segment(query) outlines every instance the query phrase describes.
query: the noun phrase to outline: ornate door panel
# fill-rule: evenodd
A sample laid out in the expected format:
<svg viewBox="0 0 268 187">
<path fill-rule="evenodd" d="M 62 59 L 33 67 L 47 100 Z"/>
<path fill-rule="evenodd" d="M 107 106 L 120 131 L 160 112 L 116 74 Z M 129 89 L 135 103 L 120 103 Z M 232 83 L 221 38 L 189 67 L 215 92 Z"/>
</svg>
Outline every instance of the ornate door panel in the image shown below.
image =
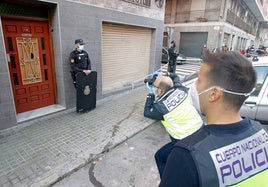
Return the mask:
<svg viewBox="0 0 268 187">
<path fill-rule="evenodd" d="M 48 26 L 46 22 L 29 21 L 11 20 L 3 20 L 2 23 L 3 27 L 4 37 L 8 60 L 8 63 L 14 98 L 17 113 L 19 113 L 50 105 L 55 104 L 55 90 L 53 77 L 51 49 L 50 48 Z"/>
</svg>

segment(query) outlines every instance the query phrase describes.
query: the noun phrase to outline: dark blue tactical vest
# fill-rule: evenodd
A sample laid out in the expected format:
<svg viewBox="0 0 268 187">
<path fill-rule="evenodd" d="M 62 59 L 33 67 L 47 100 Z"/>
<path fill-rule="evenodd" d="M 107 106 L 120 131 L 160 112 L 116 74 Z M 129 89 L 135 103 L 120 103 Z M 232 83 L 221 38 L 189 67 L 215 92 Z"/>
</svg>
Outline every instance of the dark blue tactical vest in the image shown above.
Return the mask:
<svg viewBox="0 0 268 187">
<path fill-rule="evenodd" d="M 88 60 L 88 54 L 84 51 L 81 53 L 76 53 L 76 62 L 75 62 L 80 69 L 87 69 L 88 67 L 88 62 L 87 64 Z"/>
<path fill-rule="evenodd" d="M 250 120 L 246 118 L 240 122 L 240 126 L 248 125 L 248 128 L 242 128 L 232 129 L 232 131 L 214 131 L 206 126 L 198 131 L 192 136 L 186 138 L 178 142 L 176 146 L 182 147 L 188 149 L 190 152 L 196 165 L 199 177 L 199 182 L 200 186 L 205 187 L 230 186 L 256 186 L 260 187 L 264 186 L 268 187 L 268 134 L 259 123 Z"/>
</svg>

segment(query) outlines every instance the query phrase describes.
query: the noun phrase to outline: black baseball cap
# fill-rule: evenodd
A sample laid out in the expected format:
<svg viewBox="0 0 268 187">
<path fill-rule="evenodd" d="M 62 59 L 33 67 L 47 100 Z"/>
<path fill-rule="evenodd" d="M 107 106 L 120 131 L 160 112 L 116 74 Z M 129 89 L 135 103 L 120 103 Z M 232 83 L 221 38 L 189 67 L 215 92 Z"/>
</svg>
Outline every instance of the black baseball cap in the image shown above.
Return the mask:
<svg viewBox="0 0 268 187">
<path fill-rule="evenodd" d="M 79 43 L 81 45 L 85 44 L 82 39 L 76 39 L 75 42 L 75 44 Z"/>
</svg>

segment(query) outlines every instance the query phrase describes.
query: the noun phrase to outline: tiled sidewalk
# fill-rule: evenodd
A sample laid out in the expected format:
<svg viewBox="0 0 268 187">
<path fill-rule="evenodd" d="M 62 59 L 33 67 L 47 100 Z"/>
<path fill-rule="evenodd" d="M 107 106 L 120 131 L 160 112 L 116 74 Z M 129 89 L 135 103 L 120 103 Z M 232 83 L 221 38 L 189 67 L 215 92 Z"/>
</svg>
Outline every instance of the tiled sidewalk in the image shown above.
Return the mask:
<svg viewBox="0 0 268 187">
<path fill-rule="evenodd" d="M 123 141 L 152 124 L 154 121 L 147 118 L 143 117 L 143 108 L 147 92 L 148 91 L 143 87 L 122 94 L 109 97 L 97 102 L 97 107 L 92 111 L 82 114 L 77 114 L 74 109 L 61 112 L 27 122 L 27 124 L 22 124 L 26 127 L 7 136 L 0 137 L 0 186 L 6 187 L 11 186 L 34 186 L 38 187 L 51 185 L 63 177 L 83 166 L 92 160 L 99 154 L 109 150 Z"/>
</svg>

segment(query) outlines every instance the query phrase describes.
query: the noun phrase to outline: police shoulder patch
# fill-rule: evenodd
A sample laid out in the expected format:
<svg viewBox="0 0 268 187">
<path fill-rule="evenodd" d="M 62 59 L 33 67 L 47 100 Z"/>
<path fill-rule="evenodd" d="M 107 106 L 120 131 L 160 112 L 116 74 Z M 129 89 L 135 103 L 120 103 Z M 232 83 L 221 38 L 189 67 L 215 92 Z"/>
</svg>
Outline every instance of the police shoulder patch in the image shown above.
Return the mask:
<svg viewBox="0 0 268 187">
<path fill-rule="evenodd" d="M 71 63 L 74 63 L 74 59 L 71 59 Z"/>
</svg>

